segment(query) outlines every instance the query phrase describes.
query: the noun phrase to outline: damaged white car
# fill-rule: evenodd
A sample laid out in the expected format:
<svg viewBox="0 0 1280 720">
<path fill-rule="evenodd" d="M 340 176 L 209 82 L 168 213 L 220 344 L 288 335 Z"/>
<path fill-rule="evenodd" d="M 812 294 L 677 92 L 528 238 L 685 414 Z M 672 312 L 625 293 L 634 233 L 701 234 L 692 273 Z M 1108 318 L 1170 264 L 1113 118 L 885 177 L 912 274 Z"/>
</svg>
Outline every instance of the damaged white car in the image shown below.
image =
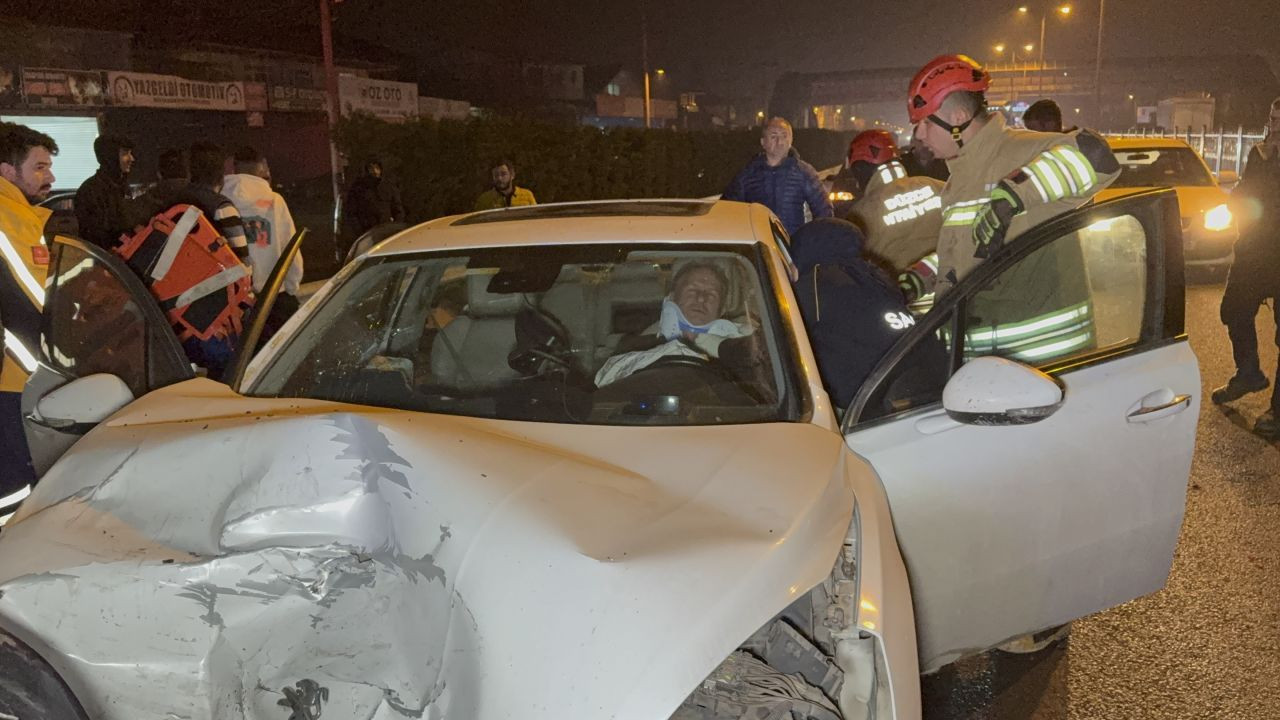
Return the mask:
<svg viewBox="0 0 1280 720">
<path fill-rule="evenodd" d="M 0 712 L 20 718 L 277 720 L 327 718 L 509 719 L 920 718 L 919 672 L 1160 589 L 1169 571 L 1182 517 L 1198 407 L 1198 365 L 1183 335 L 1181 247 L 1174 194 L 1155 191 L 1080 210 L 1030 232 L 943 298 L 884 359 L 842 417 L 826 398 L 791 290 L 784 232 L 763 206 L 723 202 L 627 201 L 541 206 L 446 218 L 401 232 L 346 268 L 224 385 L 193 377 L 156 306 L 115 258 L 75 240 L 55 243 L 40 368 L 28 388 L 32 437 L 53 464 L 0 536 Z M 1044 284 L 1018 302 L 1003 277 L 1039 266 Z M 700 310 L 672 310 L 698 273 Z M 1069 306 L 1044 311 L 1046 288 L 1068 288 Z M 113 332 L 91 336 L 82 322 L 89 307 Z M 713 328 L 714 340 L 698 339 L 680 323 Z M 1044 264 L 1065 251 L 1084 265 Z"/>
</svg>

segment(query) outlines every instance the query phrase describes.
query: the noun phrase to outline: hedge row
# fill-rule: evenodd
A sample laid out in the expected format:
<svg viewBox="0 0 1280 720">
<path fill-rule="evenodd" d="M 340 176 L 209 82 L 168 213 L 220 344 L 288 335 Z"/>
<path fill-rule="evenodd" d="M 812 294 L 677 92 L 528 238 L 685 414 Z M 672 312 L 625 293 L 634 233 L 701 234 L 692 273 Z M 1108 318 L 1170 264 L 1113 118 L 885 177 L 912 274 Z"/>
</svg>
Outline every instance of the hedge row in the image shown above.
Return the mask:
<svg viewBox="0 0 1280 720">
<path fill-rule="evenodd" d="M 622 128 L 602 131 L 592 127 L 552 125 L 513 118 L 489 118 L 460 121 L 422 119 L 402 124 L 387 123 L 365 115 L 344 120 L 339 129 L 339 146 L 357 173 L 367 158 L 379 158 L 388 174 L 398 181 L 411 222 L 472 210 L 476 196 L 488 187 L 488 164 L 495 158 L 509 157 L 517 166 L 517 184 L 531 189 L 540 202 L 620 198 L 671 197 L 701 197 L 721 192 L 735 174 L 760 149 L 757 129 L 687 132 Z M 798 128 L 794 144 L 801 157 L 821 169 L 841 162 L 851 134 Z"/>
</svg>

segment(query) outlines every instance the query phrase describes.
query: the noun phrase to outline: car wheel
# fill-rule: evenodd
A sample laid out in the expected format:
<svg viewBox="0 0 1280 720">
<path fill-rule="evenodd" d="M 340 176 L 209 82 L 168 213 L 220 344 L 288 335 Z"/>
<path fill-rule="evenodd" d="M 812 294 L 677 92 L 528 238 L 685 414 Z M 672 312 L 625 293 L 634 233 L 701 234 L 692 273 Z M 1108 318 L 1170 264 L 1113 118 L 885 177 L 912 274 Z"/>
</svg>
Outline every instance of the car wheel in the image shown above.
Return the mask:
<svg viewBox="0 0 1280 720">
<path fill-rule="evenodd" d="M 1036 633 L 1024 635 L 1014 638 L 996 648 L 1001 651 L 1014 654 L 1026 654 L 1039 652 L 1059 642 L 1070 635 L 1071 622 L 1063 625 L 1041 631 Z"/>
</svg>

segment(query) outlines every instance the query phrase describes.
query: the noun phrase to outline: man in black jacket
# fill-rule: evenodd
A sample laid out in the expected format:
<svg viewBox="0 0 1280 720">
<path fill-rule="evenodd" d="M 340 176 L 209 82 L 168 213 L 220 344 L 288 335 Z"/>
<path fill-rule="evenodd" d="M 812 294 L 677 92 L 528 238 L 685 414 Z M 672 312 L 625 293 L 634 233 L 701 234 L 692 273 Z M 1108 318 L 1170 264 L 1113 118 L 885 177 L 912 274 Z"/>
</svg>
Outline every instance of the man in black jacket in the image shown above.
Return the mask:
<svg viewBox="0 0 1280 720">
<path fill-rule="evenodd" d="M 1267 138 L 1250 151 L 1245 171 L 1233 194 L 1235 209 L 1240 215 L 1241 231 L 1220 309 L 1221 320 L 1227 326 L 1237 371 L 1227 384 L 1214 390 L 1210 398 L 1218 404 L 1234 401 L 1247 394 L 1265 389 L 1270 384 L 1261 369 L 1258 355 L 1255 317 L 1260 306 L 1268 299 L 1275 300 L 1280 293 L 1280 97 L 1271 104 Z M 1267 435 L 1276 435 L 1280 430 L 1276 417 L 1280 412 L 1280 389 L 1273 390 L 1270 410 L 1257 421 L 1255 431 Z M 1280 329 L 1275 340 L 1280 347 Z"/>
<path fill-rule="evenodd" d="M 814 352 L 823 383 L 836 406 L 845 410 L 884 353 L 916 322 L 906 306 L 900 289 L 886 273 L 863 256 L 864 237 L 856 226 L 842 219 L 822 218 L 803 226 L 793 235 L 790 251 L 799 275 L 794 287 L 796 296 Z"/>
<path fill-rule="evenodd" d="M 83 239 L 108 249 L 116 245 L 121 235 L 150 218 L 145 207 L 131 201 L 127 179 L 134 162 L 133 141 L 119 135 L 102 135 L 94 141 L 94 150 L 100 166 L 96 173 L 84 182 L 77 191 L 74 207 L 78 223 L 78 232 Z"/>
</svg>

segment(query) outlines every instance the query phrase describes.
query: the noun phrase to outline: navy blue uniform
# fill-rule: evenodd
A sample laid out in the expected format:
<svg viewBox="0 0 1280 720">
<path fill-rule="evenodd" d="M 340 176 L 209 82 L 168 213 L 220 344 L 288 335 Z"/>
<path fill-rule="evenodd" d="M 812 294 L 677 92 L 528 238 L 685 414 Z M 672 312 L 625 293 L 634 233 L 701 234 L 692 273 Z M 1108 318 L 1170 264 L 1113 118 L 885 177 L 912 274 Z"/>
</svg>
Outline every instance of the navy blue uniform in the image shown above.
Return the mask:
<svg viewBox="0 0 1280 720">
<path fill-rule="evenodd" d="M 792 237 L 791 254 L 799 272 L 795 292 L 817 361 L 821 377 L 834 403 L 840 408 L 847 408 L 859 388 L 886 352 L 915 322 L 906 305 L 901 290 L 885 272 L 863 257 L 863 235 L 853 224 L 841 219 L 822 218 L 803 226 Z"/>
</svg>

